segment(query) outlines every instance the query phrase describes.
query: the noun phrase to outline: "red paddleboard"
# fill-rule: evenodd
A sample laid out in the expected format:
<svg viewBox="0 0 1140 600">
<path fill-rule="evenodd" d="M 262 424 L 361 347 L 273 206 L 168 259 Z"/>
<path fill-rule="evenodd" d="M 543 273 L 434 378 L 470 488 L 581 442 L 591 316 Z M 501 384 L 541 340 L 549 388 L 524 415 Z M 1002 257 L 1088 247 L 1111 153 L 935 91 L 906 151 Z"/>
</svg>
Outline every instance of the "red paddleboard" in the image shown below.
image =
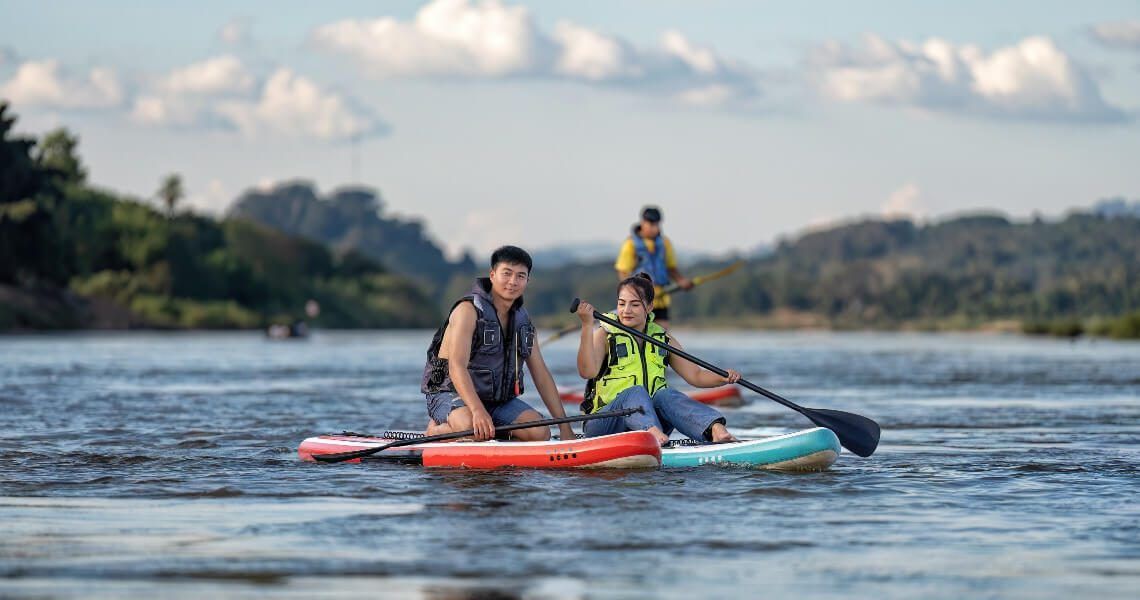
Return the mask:
<svg viewBox="0 0 1140 600">
<path fill-rule="evenodd" d="M 486 441 L 435 442 L 397 447 L 382 451 L 363 460 L 401 459 L 419 463 L 426 467 L 477 468 L 521 467 L 526 468 L 655 468 L 661 465 L 661 449 L 653 435 L 644 431 L 638 431 L 566 441 L 555 440 L 542 442 Z M 303 441 L 297 450 L 301 460 L 314 461 L 313 454 L 332 454 L 372 448 L 396 441 L 390 438 L 343 434 L 311 437 Z M 345 462 L 361 462 L 360 458 Z"/>
</svg>

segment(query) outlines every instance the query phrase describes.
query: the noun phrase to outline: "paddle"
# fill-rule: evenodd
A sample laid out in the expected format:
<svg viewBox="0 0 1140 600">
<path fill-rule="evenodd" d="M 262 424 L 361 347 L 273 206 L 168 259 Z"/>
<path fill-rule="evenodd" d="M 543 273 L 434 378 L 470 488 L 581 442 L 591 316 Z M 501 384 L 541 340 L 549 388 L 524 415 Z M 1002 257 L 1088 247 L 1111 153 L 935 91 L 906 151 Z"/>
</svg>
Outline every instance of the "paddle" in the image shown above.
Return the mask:
<svg viewBox="0 0 1140 600">
<path fill-rule="evenodd" d="M 745 264 L 744 260 L 739 260 L 729 266 L 716 272 L 693 278 L 691 282 L 694 287 L 715 279 L 723 277 L 730 274 Z M 661 292 L 667 294 L 675 293 L 683 290 L 679 284 L 674 283 L 664 288 Z"/>
<path fill-rule="evenodd" d="M 691 280 L 693 287 L 697 286 L 712 280 L 723 277 L 730 274 L 745 264 L 745 261 L 740 260 L 727 267 L 719 271 L 701 276 L 697 276 Z M 554 333 L 542 343 L 546 345 L 580 329 L 580 325 L 572 325 Z M 677 284 L 673 284 L 663 289 L 662 293 L 675 293 L 681 291 L 685 291 Z"/>
<path fill-rule="evenodd" d="M 554 333 L 541 344 L 545 345 L 549 344 L 569 334 L 580 330 L 580 325 L 571 325 Z"/>
<path fill-rule="evenodd" d="M 767 397 L 802 414 L 817 425 L 832 430 L 845 448 L 862 457 L 870 456 L 875 450 L 878 444 L 880 435 L 880 426 L 874 421 L 860 415 L 836 410 L 824 409 L 813 409 L 800 406 L 784 398 L 742 378 L 735 382 L 744 387 Z M 728 376 L 727 371 L 715 366 L 608 317 L 595 310 L 592 315 L 597 319 L 622 330 L 640 339 L 662 348 L 721 376 Z M 581 300 L 574 298 L 570 313 L 576 313 Z"/>
<path fill-rule="evenodd" d="M 396 441 L 381 446 L 355 451 L 328 454 L 312 455 L 313 459 L 320 462 L 333 463 L 342 462 L 376 454 L 390 448 L 413 445 L 429 442 L 448 440 L 474 435 L 474 429 L 463 431 Z M 644 412 L 641 407 L 579 416 L 556 418 L 518 423 L 495 427 L 495 433 L 504 432 L 534 427 L 556 425 L 565 423 L 582 422 L 602 418 L 607 418 L 625 416 L 638 412 Z"/>
</svg>

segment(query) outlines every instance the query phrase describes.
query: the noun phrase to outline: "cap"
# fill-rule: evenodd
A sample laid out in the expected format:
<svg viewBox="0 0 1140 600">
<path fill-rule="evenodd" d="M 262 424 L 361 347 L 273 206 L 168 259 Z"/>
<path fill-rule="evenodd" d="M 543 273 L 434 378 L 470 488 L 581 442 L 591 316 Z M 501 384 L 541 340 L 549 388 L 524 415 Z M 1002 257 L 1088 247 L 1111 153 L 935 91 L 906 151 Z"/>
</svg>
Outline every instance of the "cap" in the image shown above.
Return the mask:
<svg viewBox="0 0 1140 600">
<path fill-rule="evenodd" d="M 642 209 L 641 218 L 646 221 L 655 223 L 661 221 L 662 217 L 661 210 L 655 206 L 647 206 Z"/>
</svg>

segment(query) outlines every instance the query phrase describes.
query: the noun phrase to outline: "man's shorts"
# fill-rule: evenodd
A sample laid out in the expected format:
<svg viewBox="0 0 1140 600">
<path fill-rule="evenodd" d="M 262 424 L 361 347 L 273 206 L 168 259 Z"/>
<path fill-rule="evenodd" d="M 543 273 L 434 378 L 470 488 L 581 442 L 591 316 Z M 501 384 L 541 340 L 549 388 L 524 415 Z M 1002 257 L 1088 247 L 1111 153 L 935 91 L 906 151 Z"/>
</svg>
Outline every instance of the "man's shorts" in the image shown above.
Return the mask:
<svg viewBox="0 0 1140 600">
<path fill-rule="evenodd" d="M 445 423 L 451 411 L 465 406 L 465 402 L 456 392 L 439 392 L 426 396 L 427 408 L 430 417 L 438 424 Z M 533 408 L 517 397 L 500 404 L 486 407 L 492 419 L 494 425 L 498 426 L 512 424 L 524 412 Z"/>
</svg>

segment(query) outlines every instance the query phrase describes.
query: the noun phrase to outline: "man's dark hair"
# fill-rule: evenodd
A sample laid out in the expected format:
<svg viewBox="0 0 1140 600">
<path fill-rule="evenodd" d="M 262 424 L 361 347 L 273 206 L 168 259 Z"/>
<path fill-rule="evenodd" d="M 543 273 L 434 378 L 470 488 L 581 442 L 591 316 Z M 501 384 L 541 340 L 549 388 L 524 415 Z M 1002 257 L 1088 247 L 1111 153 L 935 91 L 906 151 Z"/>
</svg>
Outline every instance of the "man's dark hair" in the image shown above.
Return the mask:
<svg viewBox="0 0 1140 600">
<path fill-rule="evenodd" d="M 662 219 L 662 213 L 659 207 L 653 206 L 647 206 L 642 209 L 641 217 L 643 220 L 654 223 L 660 222 Z"/>
<path fill-rule="evenodd" d="M 495 250 L 491 256 L 491 268 L 494 269 L 499 263 L 518 264 L 524 265 L 527 268 L 528 272 L 532 270 L 533 264 L 531 256 L 524 250 L 516 246 L 506 245 Z"/>
</svg>

